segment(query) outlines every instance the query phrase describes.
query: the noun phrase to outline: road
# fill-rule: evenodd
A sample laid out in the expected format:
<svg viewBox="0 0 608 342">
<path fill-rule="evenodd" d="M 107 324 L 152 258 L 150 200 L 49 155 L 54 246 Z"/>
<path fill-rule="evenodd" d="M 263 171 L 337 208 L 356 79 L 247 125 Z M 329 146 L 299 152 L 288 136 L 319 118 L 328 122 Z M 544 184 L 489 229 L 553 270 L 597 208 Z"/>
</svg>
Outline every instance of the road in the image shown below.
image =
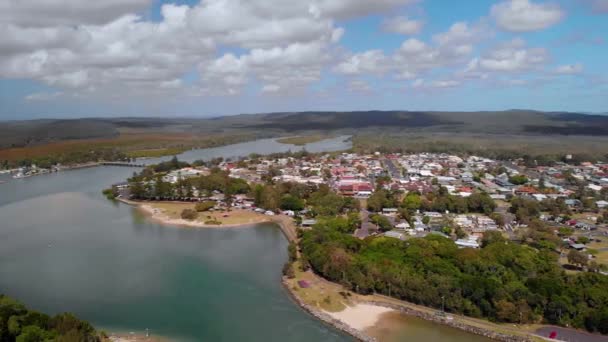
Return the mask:
<svg viewBox="0 0 608 342">
<path fill-rule="evenodd" d="M 371 232 L 375 232 L 377 229 L 377 227 L 369 221 L 369 211 L 363 208 L 360 212 L 361 225 L 359 229 L 358 229 L 354 232 L 354 236 L 358 238 L 363 239 L 369 236 Z"/>
<path fill-rule="evenodd" d="M 402 174 L 401 175 L 401 170 L 395 165 L 393 161 L 387 158 L 384 158 L 383 161 L 387 168 L 388 168 L 389 174 L 390 174 L 392 178 L 397 179 L 401 178 Z"/>
</svg>

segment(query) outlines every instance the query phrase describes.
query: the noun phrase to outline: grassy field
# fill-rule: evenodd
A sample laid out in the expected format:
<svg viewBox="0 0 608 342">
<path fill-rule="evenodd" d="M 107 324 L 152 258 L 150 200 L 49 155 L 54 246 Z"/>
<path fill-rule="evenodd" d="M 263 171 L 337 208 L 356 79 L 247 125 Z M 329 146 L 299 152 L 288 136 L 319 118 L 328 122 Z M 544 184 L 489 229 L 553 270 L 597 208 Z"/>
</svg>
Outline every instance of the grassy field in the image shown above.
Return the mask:
<svg viewBox="0 0 608 342">
<path fill-rule="evenodd" d="M 307 304 L 329 312 L 338 312 L 343 310 L 348 305 L 352 304 L 348 298 L 339 293 L 344 291 L 342 286 L 327 281 L 309 271 L 305 272 L 301 271 L 299 261 L 294 262 L 295 278 L 287 280 L 288 285 L 303 302 Z M 301 288 L 298 284 L 299 280 L 305 280 L 312 285 L 307 288 Z"/>
<path fill-rule="evenodd" d="M 223 225 L 243 225 L 269 221 L 267 216 L 248 210 L 233 210 L 229 211 L 216 211 L 200 212 L 195 222 L 205 223 L 207 221 L 215 221 L 219 222 Z M 181 219 L 181 212 L 185 209 L 194 209 L 196 204 L 190 203 L 181 203 L 159 202 L 150 202 L 145 204 L 153 208 L 162 210 L 163 214 L 172 219 Z"/>
<path fill-rule="evenodd" d="M 308 135 L 304 136 L 298 136 L 282 138 L 277 140 L 277 142 L 285 144 L 290 144 L 300 146 L 324 140 L 330 138 L 330 136 L 324 135 Z"/>
<path fill-rule="evenodd" d="M 588 248 L 591 249 L 597 250 L 598 252 L 595 256 L 594 260 L 598 262 L 600 264 L 608 265 L 608 238 L 604 237 L 600 238 L 601 242 L 592 242 L 587 245 Z"/>
</svg>

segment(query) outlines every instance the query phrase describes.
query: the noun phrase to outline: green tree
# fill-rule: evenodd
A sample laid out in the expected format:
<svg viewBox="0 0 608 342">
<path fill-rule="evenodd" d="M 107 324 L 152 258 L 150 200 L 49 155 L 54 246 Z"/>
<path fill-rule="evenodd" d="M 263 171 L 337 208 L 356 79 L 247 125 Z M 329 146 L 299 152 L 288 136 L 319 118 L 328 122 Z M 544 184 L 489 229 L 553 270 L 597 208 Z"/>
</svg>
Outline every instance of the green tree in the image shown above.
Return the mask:
<svg viewBox="0 0 608 342">
<path fill-rule="evenodd" d="M 522 185 L 528 183 L 528 178 L 524 175 L 523 175 L 519 174 L 521 175 L 516 175 L 509 177 L 509 182 L 516 185 Z"/>
<path fill-rule="evenodd" d="M 304 201 L 301 199 L 297 197 L 290 194 L 285 194 L 281 197 L 280 208 L 283 210 L 287 210 L 300 211 L 304 209 Z"/>
<path fill-rule="evenodd" d="M 481 246 L 484 247 L 494 243 L 502 243 L 506 242 L 506 240 L 500 231 L 485 231 L 483 235 L 481 241 Z"/>
<path fill-rule="evenodd" d="M 586 266 L 588 262 L 588 258 L 586 254 L 573 249 L 568 253 L 567 258 L 569 263 L 575 265 L 582 267 Z"/>
<path fill-rule="evenodd" d="M 197 203 L 196 202 L 195 209 L 198 212 L 203 212 L 208 211 L 216 205 L 216 202 L 212 201 L 205 201 Z"/>
</svg>

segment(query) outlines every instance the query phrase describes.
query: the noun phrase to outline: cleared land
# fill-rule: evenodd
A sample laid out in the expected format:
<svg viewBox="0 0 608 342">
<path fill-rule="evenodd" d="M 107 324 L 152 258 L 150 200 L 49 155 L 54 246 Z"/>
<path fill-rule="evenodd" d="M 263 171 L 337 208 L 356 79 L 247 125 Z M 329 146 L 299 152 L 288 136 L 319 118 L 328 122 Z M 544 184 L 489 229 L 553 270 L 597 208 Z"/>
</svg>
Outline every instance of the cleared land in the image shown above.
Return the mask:
<svg viewBox="0 0 608 342">
<path fill-rule="evenodd" d="M 219 222 L 218 226 L 225 226 L 244 225 L 270 221 L 269 217 L 249 210 L 233 210 L 229 211 L 213 211 L 199 212 L 197 218 L 191 222 L 203 224 L 210 221 Z M 154 209 L 160 210 L 167 218 L 174 220 L 181 220 L 181 214 L 184 209 L 194 209 L 195 205 L 191 203 L 156 202 L 155 202 L 146 202 L 145 205 Z"/>
</svg>

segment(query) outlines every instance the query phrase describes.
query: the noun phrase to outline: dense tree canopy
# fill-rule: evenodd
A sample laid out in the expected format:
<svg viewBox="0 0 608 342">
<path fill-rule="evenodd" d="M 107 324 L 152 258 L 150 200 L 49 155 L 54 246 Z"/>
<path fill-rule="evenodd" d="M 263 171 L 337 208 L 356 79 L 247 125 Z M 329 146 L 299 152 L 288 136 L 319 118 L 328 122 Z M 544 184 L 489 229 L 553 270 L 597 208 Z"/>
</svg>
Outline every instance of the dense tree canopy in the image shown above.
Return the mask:
<svg viewBox="0 0 608 342">
<path fill-rule="evenodd" d="M 47 341 L 76 341 L 99 342 L 101 339 L 93 327 L 88 323 L 79 319 L 68 313 L 61 314 L 51 317 L 45 314 L 27 309 L 24 305 L 4 295 L 0 295 L 0 341 L 38 342 Z"/>
<path fill-rule="evenodd" d="M 406 241 L 382 237 L 360 240 L 341 231 L 326 221 L 321 221 L 311 230 L 303 232 L 301 243 L 303 258 L 316 272 L 333 281 L 339 282 L 351 290 L 361 293 L 381 293 L 416 303 L 437 308 L 441 307 L 441 298 L 445 296 L 445 307 L 447 311 L 504 322 L 525 323 L 544 321 L 553 324 L 568 325 L 608 334 L 608 277 L 600 274 L 586 272 L 573 275 L 566 274 L 558 265 L 556 252 L 546 249 L 539 249 L 506 241 L 501 235 L 492 233 L 483 239 L 483 249 L 459 249 L 452 240 L 431 234 L 424 238 L 413 238 Z"/>
</svg>

